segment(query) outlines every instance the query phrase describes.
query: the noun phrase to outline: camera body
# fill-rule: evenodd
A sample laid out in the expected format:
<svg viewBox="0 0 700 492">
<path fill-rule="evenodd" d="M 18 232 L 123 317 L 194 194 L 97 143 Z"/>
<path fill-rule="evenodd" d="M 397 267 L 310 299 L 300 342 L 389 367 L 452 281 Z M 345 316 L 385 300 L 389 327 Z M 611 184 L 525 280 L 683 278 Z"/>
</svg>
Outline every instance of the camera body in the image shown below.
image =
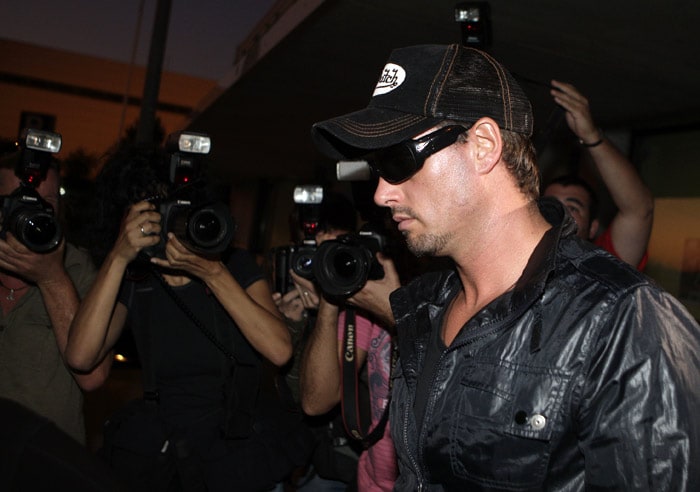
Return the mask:
<svg viewBox="0 0 700 492">
<path fill-rule="evenodd" d="M 160 242 L 156 245 L 143 250 L 147 256 L 163 257 L 168 234 L 171 233 L 191 251 L 206 256 L 213 256 L 224 252 L 232 242 L 236 227 L 228 207 L 223 203 L 212 199 L 206 191 L 200 169 L 200 159 L 211 150 L 211 139 L 206 134 L 187 132 L 176 132 L 169 135 L 166 141 L 165 148 L 168 155 L 170 193 L 165 197 L 158 197 L 151 199 L 161 216 Z"/>
<path fill-rule="evenodd" d="M 38 253 L 46 253 L 58 246 L 62 237 L 62 231 L 60 225 L 55 216 L 53 207 L 40 196 L 36 189 L 26 184 L 22 184 L 9 195 L 0 197 L 2 205 L 2 228 L 0 232 L 0 236 L 5 238 L 7 232 L 11 232 L 19 241 L 32 251 Z"/>
<path fill-rule="evenodd" d="M 51 163 L 51 154 L 60 151 L 62 140 L 60 134 L 33 129 L 27 129 L 22 132 L 19 142 L 20 151 L 13 171 L 20 181 L 20 185 L 8 195 L 0 196 L 2 218 L 0 237 L 5 238 L 8 231 L 30 250 L 36 253 L 47 253 L 56 248 L 62 239 L 62 229 L 52 206 L 39 195 L 37 188 L 46 177 Z"/>
<path fill-rule="evenodd" d="M 290 257 L 294 246 L 279 246 L 271 249 L 267 259 L 267 264 L 269 267 L 268 273 L 271 279 L 273 292 L 279 292 L 283 294 L 291 290 L 294 285 L 289 271 L 290 267 Z"/>
<path fill-rule="evenodd" d="M 315 242 L 295 245 L 280 246 L 272 249 L 270 255 L 271 273 L 274 292 L 286 293 L 294 287 L 293 279 L 289 273 L 290 268 L 295 274 L 307 279 L 313 279 L 313 271 L 312 266 L 317 247 Z"/>
<path fill-rule="evenodd" d="M 290 269 L 296 274 L 305 279 L 313 280 L 313 271 L 312 267 L 317 247 L 315 237 L 319 227 L 321 204 L 323 197 L 323 187 L 316 185 L 305 185 L 295 187 L 293 197 L 298 213 L 299 227 L 303 234 L 303 238 L 298 244 L 276 247 L 271 250 L 268 259 L 270 266 L 270 275 L 274 292 L 287 293 L 294 285 L 289 273 Z"/>
<path fill-rule="evenodd" d="M 317 249 L 317 246 L 315 242 L 305 242 L 300 245 L 294 246 L 291 247 L 290 262 L 291 267 L 295 274 L 296 274 L 303 278 L 311 280 L 314 278 L 313 269 L 314 260 Z"/>
<path fill-rule="evenodd" d="M 376 258 L 376 253 L 385 251 L 386 241 L 384 236 L 374 231 L 364 230 L 356 233 L 342 235 L 334 240 L 325 241 L 319 246 L 312 263 L 313 276 L 319 287 L 326 296 L 336 299 L 346 299 L 362 289 L 368 280 L 377 280 L 385 277 L 383 268 Z"/>
<path fill-rule="evenodd" d="M 161 240 L 157 245 L 143 250 L 147 255 L 163 257 L 168 233 L 172 233 L 190 250 L 196 253 L 211 256 L 224 252 L 231 243 L 235 230 L 235 224 L 226 206 L 221 202 L 203 201 L 198 202 L 188 199 L 168 199 L 157 202 L 158 210 L 161 215 Z"/>
</svg>

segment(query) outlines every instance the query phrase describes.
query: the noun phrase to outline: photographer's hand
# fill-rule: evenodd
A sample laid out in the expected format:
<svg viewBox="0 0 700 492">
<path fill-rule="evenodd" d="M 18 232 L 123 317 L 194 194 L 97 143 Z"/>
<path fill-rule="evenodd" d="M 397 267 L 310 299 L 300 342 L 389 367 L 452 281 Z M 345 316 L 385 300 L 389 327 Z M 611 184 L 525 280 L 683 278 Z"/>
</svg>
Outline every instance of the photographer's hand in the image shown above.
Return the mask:
<svg viewBox="0 0 700 492">
<path fill-rule="evenodd" d="M 283 295 L 279 292 L 273 293 L 272 297 L 275 304 L 282 315 L 289 320 L 298 322 L 304 318 L 305 308 L 301 299 L 301 295 L 298 289 L 291 289 L 290 291 Z"/>
<path fill-rule="evenodd" d="M 320 298 L 317 292 L 314 284 L 311 280 L 305 279 L 296 274 L 294 271 L 290 270 L 290 275 L 297 290 L 299 292 L 300 298 L 305 309 L 318 309 L 320 301 Z"/>
<path fill-rule="evenodd" d="M 50 326 L 53 331 L 58 349 L 63 357 L 65 357 L 71 323 L 79 306 L 80 300 L 76 289 L 64 265 L 64 259 L 66 243 L 64 238 L 55 249 L 46 253 L 35 253 L 30 250 L 9 232 L 6 240 L 0 240 L 0 268 L 12 273 L 25 281 L 36 284 L 42 297 L 43 303 L 50 320 Z M 108 376 L 111 365 L 111 359 L 107 360 L 103 359 L 99 365 L 90 367 L 89 371 L 74 372 L 73 376 L 80 387 L 87 392 L 100 386 Z M 19 297 L 27 291 L 23 290 Z"/>
<path fill-rule="evenodd" d="M 208 258 L 197 254 L 191 251 L 180 242 L 173 233 L 168 233 L 168 240 L 165 249 L 165 258 L 152 257 L 150 261 L 156 265 L 186 272 L 205 281 L 227 270 L 218 258 Z"/>
<path fill-rule="evenodd" d="M 10 233 L 8 232 L 5 240 L 0 240 L 0 268 L 20 277 L 25 281 L 37 284 L 50 280 L 64 273 L 63 259 L 65 251 L 65 240 L 61 241 L 57 248 L 47 253 L 36 253 L 30 250 Z"/>
<path fill-rule="evenodd" d="M 380 320 L 382 325 L 392 333 L 395 322 L 389 299 L 390 294 L 401 286 L 398 273 L 393 261 L 385 255 L 378 253 L 377 258 L 384 270 L 384 277 L 377 280 L 369 280 L 361 290 L 348 299 L 348 303 L 366 310 L 370 312 Z"/>
<path fill-rule="evenodd" d="M 155 205 L 145 200 L 132 205 L 129 209 L 121 224 L 119 235 L 112 250 L 113 254 L 120 258 L 127 263 L 133 260 L 141 250 L 147 247 L 156 245 L 160 240 L 160 215 L 155 209 Z"/>
</svg>

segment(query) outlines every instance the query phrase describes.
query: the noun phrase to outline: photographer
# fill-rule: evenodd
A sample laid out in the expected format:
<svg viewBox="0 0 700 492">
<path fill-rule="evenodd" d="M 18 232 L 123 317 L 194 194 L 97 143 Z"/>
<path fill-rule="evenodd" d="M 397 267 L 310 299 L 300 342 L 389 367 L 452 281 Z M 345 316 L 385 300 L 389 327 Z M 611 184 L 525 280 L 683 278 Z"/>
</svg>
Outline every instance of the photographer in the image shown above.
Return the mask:
<svg viewBox="0 0 700 492">
<path fill-rule="evenodd" d="M 353 299 L 329 301 L 312 281 L 292 273 L 296 289 L 282 298 L 286 302 L 280 306 L 299 308 L 299 302 L 307 310 L 318 309 L 315 325 L 306 342 L 300 368 L 300 388 L 302 409 L 309 415 L 320 416 L 332 411 L 341 401 L 342 385 L 352 383 L 342 379 L 340 365 L 343 341 L 345 334 L 345 303 L 353 304 Z M 355 326 L 356 365 L 358 369 L 366 366 L 366 394 L 358 395 L 360 401 L 368 399 L 370 407 L 369 416 L 373 429 L 380 421 L 388 400 L 389 380 L 391 361 L 391 336 L 384 326 L 391 326 L 386 322 L 382 325 L 372 321 L 364 314 L 356 313 Z M 352 479 L 346 490 L 392 490 L 396 472 L 393 448 L 387 426 L 382 432 L 379 440 L 369 445 L 368 449 L 360 454 L 356 475 Z M 334 195 L 328 195 L 322 204 L 321 220 L 316 238 L 317 244 L 322 245 L 354 230 L 354 225 L 337 219 L 348 215 L 345 211 L 352 207 L 348 200 L 343 200 Z M 390 285 L 384 296 L 388 305 L 388 291 L 398 287 L 398 277 L 391 261 L 379 254 L 379 261 L 386 272 L 382 279 L 367 282 L 363 290 L 373 290 L 378 286 Z M 307 490 L 314 490 L 312 483 Z"/>
<path fill-rule="evenodd" d="M 306 260 L 294 261 L 293 256 L 306 257 L 313 255 L 318 245 L 326 238 L 353 231 L 357 224 L 357 213 L 350 200 L 340 193 L 324 192 L 321 203 L 298 203 L 290 218 L 291 234 L 294 244 L 290 247 L 276 248 L 272 250 L 272 283 L 280 291 L 273 293 L 273 299 L 279 310 L 284 316 L 291 335 L 293 347 L 293 358 L 281 371 L 280 387 L 287 389 L 289 405 L 301 411 L 299 380 L 302 357 L 311 332 L 315 324 L 319 300 L 314 290 L 302 289 L 301 284 L 306 281 L 295 274 L 292 265 L 301 266 L 306 265 Z M 315 437 L 314 453 L 299 477 L 294 477 L 293 489 L 300 491 L 345 491 L 349 482 L 354 482 L 357 472 L 357 464 L 360 448 L 352 443 L 343 426 L 339 407 L 322 415 L 315 417 L 306 416 L 304 421 Z M 280 262 L 278 252 L 281 249 L 284 260 Z"/>
<path fill-rule="evenodd" d="M 58 245 L 40 253 L 30 250 L 10 229 L 4 229 L 0 241 L 0 304 L 2 308 L 0 327 L 0 396 L 17 402 L 53 422 L 63 431 L 84 446 L 86 440 L 83 409 L 83 390 L 90 391 L 102 385 L 109 373 L 112 359 L 107 350 L 83 371 L 73 371 L 66 366 L 64 359 L 70 323 L 78 307 L 80 297 L 84 295 L 94 279 L 95 271 L 88 254 L 68 243 L 61 237 Z M 24 154 L 12 142 L 4 142 L 0 162 L 0 192 L 6 206 L 10 195 L 22 185 L 17 170 Z M 51 160 L 43 180 L 34 183 L 37 194 L 54 208 L 54 216 L 58 216 L 59 198 L 59 175 L 57 161 Z"/>
<path fill-rule="evenodd" d="M 103 190 L 102 214 L 109 225 L 109 214 L 126 210 L 111 250 L 107 253 L 96 280 L 77 313 L 71 329 L 67 358 L 74 367 L 89 369 L 114 345 L 127 323 L 134 334 L 143 370 L 146 395 L 130 416 L 127 411 L 113 437 L 106 431 L 104 456 L 138 490 L 171 490 L 168 486 L 186 490 L 231 490 L 257 491 L 272 489 L 307 454 L 296 416 L 283 412 L 273 391 L 266 385 L 266 361 L 278 367 L 286 363 L 292 354 L 289 334 L 271 299 L 269 287 L 251 256 L 242 249 L 228 248 L 222 253 L 194 253 L 182 239 L 169 232 L 163 249 L 156 249 L 162 242 L 163 223 L 160 210 L 153 201 L 142 198 L 172 192 L 172 184 L 161 174 L 166 157 L 157 149 L 127 148 L 114 155 L 104 168 L 97 185 Z M 132 434 L 119 436 L 122 429 L 132 429 Z M 148 261 L 143 261 L 145 251 L 152 255 Z"/>
</svg>

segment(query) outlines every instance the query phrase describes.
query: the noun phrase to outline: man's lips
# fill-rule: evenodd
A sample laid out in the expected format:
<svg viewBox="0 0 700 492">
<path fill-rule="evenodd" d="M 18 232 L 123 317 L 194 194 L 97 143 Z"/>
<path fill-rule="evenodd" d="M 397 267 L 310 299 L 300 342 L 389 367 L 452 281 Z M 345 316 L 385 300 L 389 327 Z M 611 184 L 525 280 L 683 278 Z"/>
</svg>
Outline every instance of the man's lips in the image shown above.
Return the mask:
<svg viewBox="0 0 700 492">
<path fill-rule="evenodd" d="M 396 223 L 397 221 L 398 229 L 401 230 L 405 230 L 408 226 L 414 219 L 414 218 L 408 215 L 400 214 L 396 214 L 392 216 L 392 218 Z"/>
</svg>

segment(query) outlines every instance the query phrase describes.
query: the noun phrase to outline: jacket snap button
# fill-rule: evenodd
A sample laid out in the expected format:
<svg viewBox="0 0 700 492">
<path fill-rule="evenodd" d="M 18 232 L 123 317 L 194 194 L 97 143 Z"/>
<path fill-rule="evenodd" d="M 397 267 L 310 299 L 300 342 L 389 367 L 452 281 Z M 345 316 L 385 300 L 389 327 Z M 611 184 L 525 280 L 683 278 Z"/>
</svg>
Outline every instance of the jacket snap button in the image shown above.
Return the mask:
<svg viewBox="0 0 700 492">
<path fill-rule="evenodd" d="M 546 424 L 546 418 L 543 416 L 539 414 L 534 414 L 536 415 L 533 415 L 530 421 L 532 428 L 536 430 L 540 430 L 544 428 Z"/>
</svg>

